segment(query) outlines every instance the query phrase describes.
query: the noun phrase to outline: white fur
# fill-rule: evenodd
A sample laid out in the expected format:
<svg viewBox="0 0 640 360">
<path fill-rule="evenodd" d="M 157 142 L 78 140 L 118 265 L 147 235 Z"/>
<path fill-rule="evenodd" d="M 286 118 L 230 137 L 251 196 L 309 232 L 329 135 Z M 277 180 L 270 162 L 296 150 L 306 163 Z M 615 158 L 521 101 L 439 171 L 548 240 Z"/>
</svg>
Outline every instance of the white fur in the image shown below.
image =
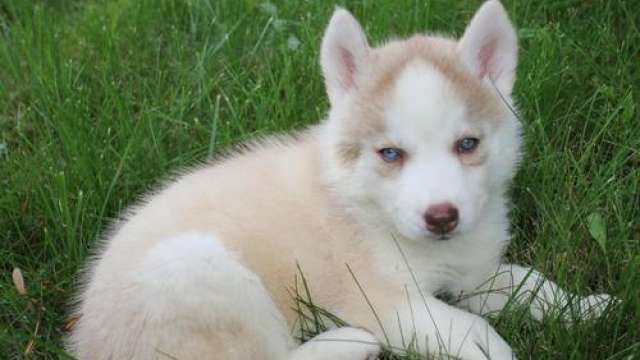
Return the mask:
<svg viewBox="0 0 640 360">
<path fill-rule="evenodd" d="M 366 76 L 366 70 L 365 62 L 368 55 L 369 46 L 364 33 L 360 25 L 348 11 L 338 8 L 333 15 L 327 28 L 322 42 L 320 59 L 329 97 L 332 104 L 337 105 L 350 92 L 357 87 L 362 78 Z"/>
<path fill-rule="evenodd" d="M 472 228 L 478 213 L 483 207 L 488 198 L 484 194 L 487 175 L 483 167 L 465 167 L 451 151 L 451 144 L 458 138 L 464 135 L 480 134 L 486 130 L 468 121 L 462 101 L 444 76 L 431 66 L 424 63 L 417 63 L 411 65 L 401 74 L 393 91 L 386 115 L 387 123 L 390 130 L 385 140 L 399 145 L 409 153 L 410 158 L 405 165 L 401 175 L 390 185 L 389 198 L 398 198 L 390 202 L 389 217 L 396 219 L 398 230 L 408 238 L 419 239 L 430 236 L 424 225 L 424 213 L 429 206 L 444 202 L 450 202 L 459 209 L 461 222 L 457 229 L 464 231 Z M 420 95 L 421 101 L 416 101 L 416 94 Z"/>
<path fill-rule="evenodd" d="M 295 350 L 291 355 L 290 360 L 304 360 L 308 359 L 325 360 L 352 360 L 356 359 L 369 360 L 376 359 L 380 352 L 380 346 L 377 340 L 367 331 L 360 329 L 346 327 L 342 327 L 325 332 L 315 337 Z"/>
<path fill-rule="evenodd" d="M 381 349 L 376 340 L 394 347 L 406 347 L 412 338 L 417 349 L 430 354 L 449 353 L 465 359 L 512 359 L 511 348 L 481 316 L 500 311 L 510 299 L 530 307 L 533 318 L 540 319 L 554 309 L 572 305 L 573 297 L 532 269 L 500 263 L 509 239 L 506 192 L 520 154 L 520 125 L 510 108 L 517 48 L 514 31 L 500 3 L 490 0 L 476 13 L 461 42 L 435 37 L 418 38 L 433 51 L 450 57 L 452 50 L 469 73 L 476 77 L 489 102 L 497 99 L 491 79 L 507 101 L 495 103 L 491 111 L 473 111 L 469 96 L 457 82 L 465 76 L 452 75 L 425 59 L 417 58 L 407 63 L 372 102 L 375 79 L 379 79 L 397 54 L 383 49 L 413 50 L 412 43 L 393 42 L 380 49 L 370 49 L 359 23 L 347 12 L 338 8 L 329 25 L 322 44 L 321 62 L 332 107 L 328 119 L 296 137 L 278 137 L 259 142 L 223 161 L 187 173 L 150 197 L 121 222 L 89 269 L 77 310 L 79 321 L 69 340 L 69 350 L 80 359 L 150 359 L 171 357 L 183 359 L 368 359 L 376 357 Z M 297 322 L 290 294 L 300 265 L 315 303 L 360 328 L 333 329 L 296 348 L 291 332 Z M 428 207 L 446 201 L 459 208 L 460 222 L 448 240 L 441 240 L 425 229 L 423 215 Z M 578 315 L 598 315 L 606 306 L 609 297 L 602 295 L 575 300 Z M 465 136 L 482 139 L 473 163 L 452 150 L 457 140 Z M 386 164 L 376 151 L 389 145 L 401 147 L 407 155 L 401 165 Z M 457 308 L 436 299 L 435 294 L 442 291 L 462 296 Z M 364 300 L 361 287 L 378 315 L 377 319 Z M 350 153 L 340 152 L 344 144 L 351 145 Z"/>
<path fill-rule="evenodd" d="M 460 41 L 458 48 L 463 60 L 467 65 L 472 73 L 494 82 L 497 88 L 505 95 L 510 95 L 515 79 L 517 60 L 517 35 L 501 3 L 496 0 L 491 0 L 484 3 L 474 16 Z"/>
<path fill-rule="evenodd" d="M 134 265 L 124 273 L 118 268 L 100 283 L 94 282 L 85 295 L 82 316 L 71 343 L 79 358 L 104 359 L 197 358 L 206 352 L 222 358 L 285 358 L 291 345 L 287 324 L 257 276 L 242 265 L 213 236 L 194 233 L 185 233 L 159 241 Z M 225 311 L 209 311 L 205 309 L 225 309 Z"/>
</svg>

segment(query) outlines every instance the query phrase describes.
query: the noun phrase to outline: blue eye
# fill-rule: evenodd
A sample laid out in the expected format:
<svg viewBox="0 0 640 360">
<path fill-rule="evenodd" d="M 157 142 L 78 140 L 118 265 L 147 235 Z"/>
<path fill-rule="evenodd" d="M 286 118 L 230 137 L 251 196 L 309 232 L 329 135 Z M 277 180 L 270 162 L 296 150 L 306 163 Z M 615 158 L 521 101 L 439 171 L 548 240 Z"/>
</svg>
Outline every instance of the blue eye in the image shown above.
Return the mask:
<svg viewBox="0 0 640 360">
<path fill-rule="evenodd" d="M 403 151 L 401 149 L 395 148 L 384 148 L 378 151 L 378 152 L 384 161 L 389 162 L 394 162 L 402 159 L 403 155 Z"/>
<path fill-rule="evenodd" d="M 466 137 L 457 141 L 456 146 L 456 151 L 461 154 L 465 154 L 473 152 L 478 146 L 480 141 L 479 139 L 471 137 Z"/>
</svg>

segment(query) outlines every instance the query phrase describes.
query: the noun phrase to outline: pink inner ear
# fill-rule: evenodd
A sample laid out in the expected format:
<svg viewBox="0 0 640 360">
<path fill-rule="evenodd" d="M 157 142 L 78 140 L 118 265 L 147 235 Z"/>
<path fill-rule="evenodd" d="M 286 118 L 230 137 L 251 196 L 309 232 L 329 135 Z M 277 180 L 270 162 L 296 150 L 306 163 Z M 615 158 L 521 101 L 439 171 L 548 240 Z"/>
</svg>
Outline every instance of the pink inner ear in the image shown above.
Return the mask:
<svg viewBox="0 0 640 360">
<path fill-rule="evenodd" d="M 487 75 L 495 75 L 494 72 L 495 69 L 492 68 L 492 63 L 493 57 L 495 53 L 496 47 L 496 39 L 491 39 L 491 40 L 482 45 L 478 54 L 479 68 L 479 77 L 483 78 Z"/>
<path fill-rule="evenodd" d="M 352 53 L 345 49 L 341 47 L 339 50 L 340 54 L 340 59 L 344 67 L 344 73 L 342 74 L 341 81 L 345 89 L 348 89 L 354 86 L 355 61 Z"/>
</svg>

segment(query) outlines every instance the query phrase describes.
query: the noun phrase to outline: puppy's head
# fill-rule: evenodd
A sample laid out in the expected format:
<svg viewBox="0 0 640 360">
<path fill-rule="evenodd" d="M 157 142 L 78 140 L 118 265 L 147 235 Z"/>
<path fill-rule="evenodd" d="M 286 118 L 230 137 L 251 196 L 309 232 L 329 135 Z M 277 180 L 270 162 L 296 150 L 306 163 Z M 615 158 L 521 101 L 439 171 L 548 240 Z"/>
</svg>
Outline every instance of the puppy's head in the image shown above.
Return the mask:
<svg viewBox="0 0 640 360">
<path fill-rule="evenodd" d="M 351 14 L 342 9 L 336 10 L 322 40 L 321 64 L 331 105 L 325 140 L 330 154 L 329 178 L 346 205 L 407 238 L 415 240 L 448 238 L 471 231 L 482 221 L 492 221 L 484 215 L 490 203 L 503 201 L 505 187 L 513 175 L 520 152 L 519 124 L 512 110 L 511 92 L 514 83 L 517 58 L 517 37 L 504 9 L 498 1 L 488 1 L 478 11 L 459 40 L 435 36 L 417 35 L 409 39 L 391 41 L 377 48 L 370 47 L 362 28 Z"/>
</svg>

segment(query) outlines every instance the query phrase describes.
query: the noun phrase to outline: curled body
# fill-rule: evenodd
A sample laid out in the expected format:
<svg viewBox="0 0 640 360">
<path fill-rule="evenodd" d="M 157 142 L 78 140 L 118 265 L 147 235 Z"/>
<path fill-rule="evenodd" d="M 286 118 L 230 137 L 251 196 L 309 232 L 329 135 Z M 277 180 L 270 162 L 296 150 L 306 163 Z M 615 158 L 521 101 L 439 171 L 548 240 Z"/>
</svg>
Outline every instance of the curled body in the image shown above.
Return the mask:
<svg viewBox="0 0 640 360">
<path fill-rule="evenodd" d="M 377 357 L 381 343 L 402 349 L 413 336 L 418 349 L 429 354 L 447 353 L 466 359 L 512 359 L 512 350 L 481 316 L 500 310 L 512 297 L 530 306 L 532 316 L 540 319 L 554 305 L 566 305 L 570 296 L 532 269 L 500 263 L 509 239 L 506 191 L 520 156 L 520 127 L 511 98 L 517 59 L 517 36 L 500 2 L 490 0 L 479 9 L 460 40 L 434 35 L 420 35 L 371 48 L 358 22 L 346 10 L 336 9 L 322 41 L 321 63 L 332 110 L 323 122 L 297 134 L 263 139 L 215 163 L 189 171 L 142 201 L 118 224 L 88 268 L 76 311 L 80 319 L 69 340 L 69 350 L 80 359 L 203 359 L 367 359 Z M 300 267 L 309 286 L 314 302 L 356 327 L 331 330 L 300 346 L 294 342 L 296 314 L 291 293 Z M 457 294 L 475 294 L 452 306 L 434 297 L 441 291 Z M 585 297 L 579 305 L 588 308 L 604 306 L 606 296 Z M 362 295 L 363 290 L 378 315 L 377 319 Z"/>
</svg>

